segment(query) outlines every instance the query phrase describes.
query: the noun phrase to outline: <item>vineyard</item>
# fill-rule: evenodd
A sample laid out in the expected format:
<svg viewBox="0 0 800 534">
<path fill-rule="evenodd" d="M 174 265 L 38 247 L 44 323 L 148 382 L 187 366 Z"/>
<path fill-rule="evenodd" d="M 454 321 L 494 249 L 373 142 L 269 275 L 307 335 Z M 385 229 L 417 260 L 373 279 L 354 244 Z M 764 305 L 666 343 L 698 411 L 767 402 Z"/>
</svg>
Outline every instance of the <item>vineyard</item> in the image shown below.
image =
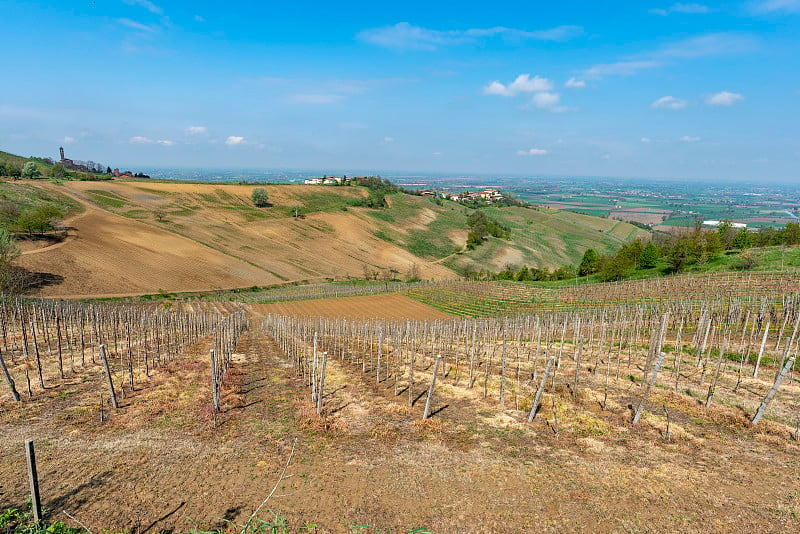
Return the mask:
<svg viewBox="0 0 800 534">
<path fill-rule="evenodd" d="M 298 525 L 317 524 L 319 532 L 363 532 L 367 525 L 402 531 L 421 525 L 438 532 L 491 530 L 511 533 L 535 515 L 542 530 L 636 530 L 646 525 L 659 530 L 793 530 L 800 520 L 800 497 L 794 492 L 800 425 L 800 388 L 795 366 L 800 340 L 800 296 L 795 273 L 756 273 L 744 275 L 687 276 L 548 289 L 519 283 L 449 282 L 402 285 L 292 287 L 253 295 L 256 305 L 219 299 L 144 304 L 84 303 L 6 299 L 1 302 L 0 395 L 1 505 L 24 500 L 17 446 L 21 437 L 36 437 L 53 467 L 46 474 L 53 512 L 67 511 L 96 528 L 128 528 L 141 513 L 134 531 L 206 527 L 246 520 L 274 483 L 276 505 Z M 651 507 L 655 494 L 670 501 L 675 514 L 666 515 Z M 604 520 L 585 494 L 602 493 Z M 717 487 L 721 497 L 703 500 L 710 487 Z M 420 507 L 416 495 L 425 495 L 430 506 Z M 643 508 L 629 516 L 630 501 Z"/>
<path fill-rule="evenodd" d="M 728 273 L 702 275 L 690 274 L 597 284 L 579 284 L 553 288 L 515 282 L 490 282 L 444 281 L 408 289 L 405 293 L 413 298 L 450 314 L 465 317 L 485 317 L 514 316 L 553 311 L 570 311 L 578 309 L 601 309 L 621 305 L 672 303 L 685 307 L 702 308 L 710 302 L 726 300 L 749 306 L 759 303 L 765 299 L 771 302 L 778 302 L 785 297 L 797 294 L 800 289 L 800 273 L 783 271 L 778 272 Z"/>
</svg>

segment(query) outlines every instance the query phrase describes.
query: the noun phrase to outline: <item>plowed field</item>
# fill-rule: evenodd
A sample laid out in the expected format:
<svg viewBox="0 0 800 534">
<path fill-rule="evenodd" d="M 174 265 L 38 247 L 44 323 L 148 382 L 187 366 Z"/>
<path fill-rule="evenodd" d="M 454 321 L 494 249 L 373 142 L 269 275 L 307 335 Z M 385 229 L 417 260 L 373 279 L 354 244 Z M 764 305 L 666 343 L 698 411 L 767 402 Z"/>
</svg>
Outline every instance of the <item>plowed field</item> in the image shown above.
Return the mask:
<svg viewBox="0 0 800 534">
<path fill-rule="evenodd" d="M 253 309 L 260 313 L 267 314 L 271 313 L 294 316 L 312 316 L 355 319 L 371 318 L 427 320 L 452 318 L 452 316 L 400 294 L 384 294 L 354 297 L 253 305 Z"/>
</svg>

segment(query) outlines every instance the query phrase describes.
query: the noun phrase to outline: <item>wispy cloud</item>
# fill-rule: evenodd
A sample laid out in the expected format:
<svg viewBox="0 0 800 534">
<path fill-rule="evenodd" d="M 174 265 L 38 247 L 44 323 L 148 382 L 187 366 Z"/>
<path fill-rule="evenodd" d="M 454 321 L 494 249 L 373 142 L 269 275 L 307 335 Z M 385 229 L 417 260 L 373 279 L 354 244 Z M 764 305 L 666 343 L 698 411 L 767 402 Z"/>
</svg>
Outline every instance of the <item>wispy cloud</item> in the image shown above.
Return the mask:
<svg viewBox="0 0 800 534">
<path fill-rule="evenodd" d="M 291 103 L 298 104 L 304 104 L 319 105 L 334 104 L 340 102 L 344 99 L 344 95 L 329 93 L 301 93 L 290 95 L 287 100 Z"/>
<path fill-rule="evenodd" d="M 718 106 L 732 106 L 740 101 L 744 100 L 744 96 L 740 94 L 727 91 L 723 91 L 709 96 L 706 101 L 709 105 Z"/>
<path fill-rule="evenodd" d="M 234 146 L 239 145 L 247 143 L 246 142 L 245 138 L 241 136 L 230 136 L 225 140 L 225 144 L 229 146 Z"/>
<path fill-rule="evenodd" d="M 556 113 L 571 111 L 571 109 L 560 105 L 560 99 L 561 97 L 559 93 L 543 92 L 533 94 L 532 100 L 532 104 L 537 108 Z"/>
<path fill-rule="evenodd" d="M 206 22 L 206 20 L 203 16 L 199 15 L 196 15 L 193 17 L 194 21 L 201 23 Z"/>
<path fill-rule="evenodd" d="M 155 14 L 159 15 L 163 15 L 163 9 L 148 0 L 123 0 L 123 2 L 129 5 L 141 7 Z"/>
<path fill-rule="evenodd" d="M 664 109 L 677 110 L 687 108 L 688 102 L 682 99 L 677 98 L 672 96 L 665 96 L 658 99 L 651 104 L 651 107 L 657 109 Z"/>
<path fill-rule="evenodd" d="M 651 69 L 661 66 L 663 63 L 659 61 L 649 60 L 624 60 L 611 63 L 597 64 L 583 71 L 582 76 L 589 79 L 598 79 L 610 76 L 628 76 L 633 75 L 642 70 Z"/>
<path fill-rule="evenodd" d="M 244 84 L 257 86 L 271 92 L 275 93 L 276 97 L 290 104 L 301 105 L 328 105 L 343 102 L 349 98 L 384 86 L 396 84 L 403 80 L 395 79 L 373 79 L 369 80 L 345 79 L 282 78 L 265 76 L 253 78 L 245 78 L 241 80 Z"/>
<path fill-rule="evenodd" d="M 514 81 L 507 85 L 503 84 L 495 80 L 482 89 L 484 94 L 496 95 L 508 97 L 515 96 L 521 93 L 527 93 L 547 91 L 552 90 L 554 85 L 551 80 L 536 75 L 532 78 L 527 74 L 520 74 Z"/>
<path fill-rule="evenodd" d="M 524 41 L 528 40 L 551 41 L 564 41 L 578 37 L 584 33 L 583 28 L 579 26 L 566 25 L 548 29 L 535 31 L 526 31 L 507 27 L 477 28 L 462 30 L 436 30 L 413 25 L 407 22 L 401 22 L 394 25 L 368 29 L 360 32 L 356 35 L 356 39 L 375 45 L 395 49 L 424 50 L 434 50 L 440 47 L 454 45 L 477 42 L 485 38 L 500 37 L 509 41 Z"/>
<path fill-rule="evenodd" d="M 646 137 L 643 137 L 639 140 L 643 143 L 647 144 L 651 143 L 652 140 L 650 138 Z"/>
<path fill-rule="evenodd" d="M 170 147 L 175 145 L 175 142 L 170 140 L 156 140 L 143 136 L 134 136 L 129 139 L 129 144 L 157 144 L 163 146 Z"/>
<path fill-rule="evenodd" d="M 759 13 L 782 12 L 795 13 L 800 13 L 800 0 L 758 0 L 750 3 L 750 8 L 752 12 Z"/>
<path fill-rule="evenodd" d="M 156 26 L 147 25 L 128 18 L 118 18 L 116 22 L 131 29 L 149 33 L 155 33 L 159 31 L 159 28 Z"/>
<path fill-rule="evenodd" d="M 393 137 L 387 136 L 383 138 L 383 142 L 386 143 L 392 143 L 396 140 Z"/>
<path fill-rule="evenodd" d="M 690 143 L 697 142 L 701 140 L 701 138 L 696 136 L 691 136 L 685 135 L 680 138 L 680 141 Z"/>
<path fill-rule="evenodd" d="M 191 126 L 185 129 L 185 133 L 188 135 L 203 135 L 208 133 L 208 128 L 204 126 Z"/>
<path fill-rule="evenodd" d="M 567 88 L 585 88 L 587 83 L 583 80 L 579 80 L 574 77 L 571 77 L 565 82 L 564 87 Z"/>
<path fill-rule="evenodd" d="M 519 156 L 540 156 L 547 155 L 549 152 L 545 149 L 536 148 L 532 148 L 527 150 L 519 150 L 515 153 Z"/>
<path fill-rule="evenodd" d="M 677 3 L 665 8 L 654 8 L 649 10 L 650 15 L 651 14 L 662 16 L 666 16 L 672 13 L 691 14 L 707 14 L 713 11 L 709 7 L 701 4 L 693 3 Z"/>
<path fill-rule="evenodd" d="M 588 79 L 599 79 L 610 76 L 628 76 L 636 74 L 641 71 L 652 69 L 680 60 L 719 56 L 740 54 L 749 52 L 757 48 L 757 41 L 751 36 L 745 34 L 731 33 L 716 33 L 697 36 L 669 43 L 657 49 L 622 58 L 615 62 L 598 64 L 590 67 L 582 72 L 582 77 Z"/>
</svg>

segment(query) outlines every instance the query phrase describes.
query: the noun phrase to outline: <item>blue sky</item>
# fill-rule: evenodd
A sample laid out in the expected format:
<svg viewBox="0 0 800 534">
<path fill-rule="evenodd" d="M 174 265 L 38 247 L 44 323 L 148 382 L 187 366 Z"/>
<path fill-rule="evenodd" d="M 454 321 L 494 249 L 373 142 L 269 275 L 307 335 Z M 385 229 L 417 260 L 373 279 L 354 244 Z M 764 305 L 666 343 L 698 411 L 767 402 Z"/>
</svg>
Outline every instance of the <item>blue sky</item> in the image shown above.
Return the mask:
<svg viewBox="0 0 800 534">
<path fill-rule="evenodd" d="M 121 167 L 204 166 L 235 168 L 288 168 L 401 170 L 426 172 L 586 175 L 694 179 L 792 181 L 800 178 L 800 0 L 758 0 L 738 2 L 521 2 L 445 4 L 430 2 L 172 2 L 161 0 L 123 0 L 37 3 L 0 1 L 0 34 L 4 68 L 0 92 L 0 149 L 24 155 L 55 155 L 60 144 L 73 159 L 89 159 Z"/>
</svg>

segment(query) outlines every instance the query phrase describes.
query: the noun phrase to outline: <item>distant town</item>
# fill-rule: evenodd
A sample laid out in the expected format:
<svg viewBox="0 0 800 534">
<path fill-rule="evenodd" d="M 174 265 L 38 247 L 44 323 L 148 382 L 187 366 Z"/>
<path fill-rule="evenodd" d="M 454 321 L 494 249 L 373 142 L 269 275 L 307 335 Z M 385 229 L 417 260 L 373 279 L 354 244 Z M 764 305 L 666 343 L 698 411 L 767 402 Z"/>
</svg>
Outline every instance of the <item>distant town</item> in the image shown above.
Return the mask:
<svg viewBox="0 0 800 534">
<path fill-rule="evenodd" d="M 481 191 L 476 192 L 466 191 L 454 193 L 432 189 L 426 189 L 419 191 L 408 191 L 422 196 L 459 202 L 484 202 L 488 203 L 507 202 L 512 198 L 509 194 L 502 193 L 499 189 L 493 188 L 486 188 Z M 347 176 L 329 176 L 325 175 L 303 179 L 305 185 L 327 185 L 331 186 L 346 185 L 352 185 L 356 184 L 360 181 L 376 177 L 358 176 L 348 178 Z"/>
</svg>

